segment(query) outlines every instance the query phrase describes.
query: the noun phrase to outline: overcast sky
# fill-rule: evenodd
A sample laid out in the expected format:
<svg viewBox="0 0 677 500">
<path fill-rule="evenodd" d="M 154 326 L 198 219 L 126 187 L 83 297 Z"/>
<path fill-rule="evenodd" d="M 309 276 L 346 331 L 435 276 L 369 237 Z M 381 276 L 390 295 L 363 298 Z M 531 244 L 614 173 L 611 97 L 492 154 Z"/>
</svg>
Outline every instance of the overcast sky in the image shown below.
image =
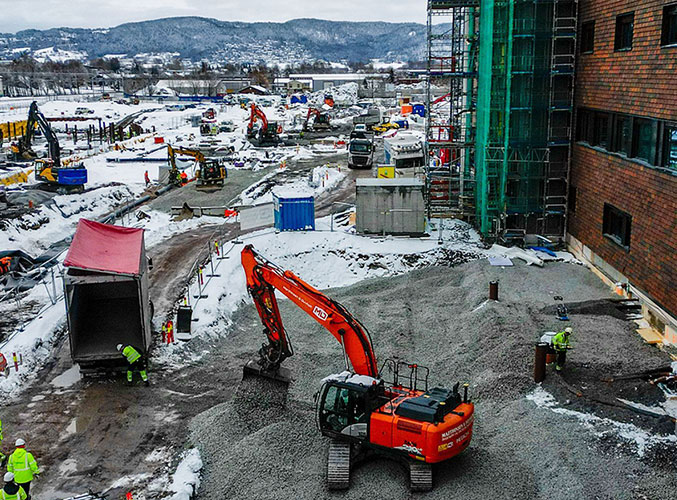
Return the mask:
<svg viewBox="0 0 677 500">
<path fill-rule="evenodd" d="M 283 22 L 291 19 L 307 17 L 336 20 L 360 21 L 425 22 L 426 0 L 334 0 L 330 2 L 321 0 L 298 0 L 276 1 L 252 0 L 51 0 L 0 0 L 0 32 L 14 32 L 30 28 L 43 29 L 55 27 L 112 27 L 122 23 L 177 16 L 197 16 L 210 17 L 226 21 L 266 21 Z"/>
</svg>

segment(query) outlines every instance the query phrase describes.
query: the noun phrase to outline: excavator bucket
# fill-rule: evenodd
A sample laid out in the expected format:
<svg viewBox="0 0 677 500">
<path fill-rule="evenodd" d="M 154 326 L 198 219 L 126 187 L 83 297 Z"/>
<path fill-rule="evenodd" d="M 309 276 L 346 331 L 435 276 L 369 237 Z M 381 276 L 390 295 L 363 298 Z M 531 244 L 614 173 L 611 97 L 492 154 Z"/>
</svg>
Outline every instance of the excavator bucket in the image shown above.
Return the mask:
<svg viewBox="0 0 677 500">
<path fill-rule="evenodd" d="M 264 378 L 277 381 L 287 385 L 291 383 L 292 379 L 290 370 L 281 366 L 276 370 L 266 370 L 255 360 L 250 360 L 243 368 L 243 381 L 250 377 Z"/>
</svg>

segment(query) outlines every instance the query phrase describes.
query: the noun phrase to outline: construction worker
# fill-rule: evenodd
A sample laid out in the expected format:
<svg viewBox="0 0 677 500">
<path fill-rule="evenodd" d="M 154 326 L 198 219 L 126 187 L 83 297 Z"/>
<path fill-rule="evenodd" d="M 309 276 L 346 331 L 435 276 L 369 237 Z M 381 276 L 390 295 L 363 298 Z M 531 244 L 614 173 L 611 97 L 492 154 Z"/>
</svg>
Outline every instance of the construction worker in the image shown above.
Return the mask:
<svg viewBox="0 0 677 500">
<path fill-rule="evenodd" d="M 162 342 L 164 343 L 166 342 L 167 334 L 167 323 L 163 321 L 161 329 L 162 337 Z"/>
<path fill-rule="evenodd" d="M 186 173 L 185 172 L 181 172 L 180 177 L 180 181 L 181 185 L 184 185 L 188 183 L 188 177 Z"/>
<path fill-rule="evenodd" d="M 148 386 L 149 384 L 146 368 L 146 360 L 132 345 L 123 346 L 123 344 L 118 344 L 117 349 L 127 360 L 128 364 L 127 377 L 128 384 L 131 384 L 133 380 L 133 372 L 138 371 L 145 385 Z"/>
<path fill-rule="evenodd" d="M 9 457 L 7 465 L 7 471 L 13 473 L 15 482 L 25 491 L 26 495 L 30 495 L 30 488 L 31 482 L 40 472 L 37 464 L 32 454 L 25 449 L 25 441 L 20 438 L 15 441 L 16 449 Z"/>
<path fill-rule="evenodd" d="M 148 171 L 146 170 L 144 174 L 144 178 L 146 187 L 148 187 L 149 186 L 151 182 L 150 180 Z"/>
<path fill-rule="evenodd" d="M 556 353 L 556 370 L 561 372 L 566 360 L 566 353 L 568 349 L 571 349 L 570 340 L 570 336 L 572 332 L 571 326 L 556 334 L 552 340 L 552 347 Z"/>
<path fill-rule="evenodd" d="M 15 475 L 11 472 L 7 472 L 4 476 L 4 485 L 0 493 L 0 499 L 5 500 L 26 500 L 30 498 L 25 491 L 22 486 L 18 485 L 15 481 Z"/>
<path fill-rule="evenodd" d="M 167 344 L 174 343 L 174 327 L 173 322 L 174 321 L 171 320 L 167 321 L 167 333 L 166 340 Z"/>
<path fill-rule="evenodd" d="M 5 454 L 0 451 L 0 466 L 4 466 L 6 459 L 7 458 Z M 2 430 L 2 422 L 0 418 L 0 449 L 2 444 L 3 439 Z"/>
</svg>

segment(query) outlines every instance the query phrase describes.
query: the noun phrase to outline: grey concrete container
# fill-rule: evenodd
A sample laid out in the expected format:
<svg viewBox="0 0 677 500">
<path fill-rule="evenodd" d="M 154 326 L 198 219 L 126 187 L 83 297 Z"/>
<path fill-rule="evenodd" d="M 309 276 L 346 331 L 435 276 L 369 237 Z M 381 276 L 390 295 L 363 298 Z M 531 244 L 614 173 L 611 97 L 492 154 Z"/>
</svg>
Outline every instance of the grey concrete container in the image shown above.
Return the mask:
<svg viewBox="0 0 677 500">
<path fill-rule="evenodd" d="M 418 179 L 408 178 L 386 179 L 366 179 L 357 179 L 356 194 L 356 228 L 358 233 L 365 234 L 418 235 L 425 233 L 426 223 L 425 217 L 424 188 L 424 183 Z"/>
</svg>

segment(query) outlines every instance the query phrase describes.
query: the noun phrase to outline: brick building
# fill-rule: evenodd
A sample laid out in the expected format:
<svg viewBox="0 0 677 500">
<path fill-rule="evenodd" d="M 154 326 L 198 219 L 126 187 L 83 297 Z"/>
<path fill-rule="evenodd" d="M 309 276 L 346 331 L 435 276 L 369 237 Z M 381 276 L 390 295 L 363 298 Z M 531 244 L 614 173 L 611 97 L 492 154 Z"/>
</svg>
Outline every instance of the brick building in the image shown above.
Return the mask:
<svg viewBox="0 0 677 500">
<path fill-rule="evenodd" d="M 677 339 L 677 188 L 677 0 L 580 0 L 577 71 L 575 92 L 576 112 L 576 128 L 570 179 L 568 241 L 572 249 L 594 265 L 613 281 L 627 283 L 634 295 L 642 299 L 655 326 L 671 338 Z"/>
</svg>

